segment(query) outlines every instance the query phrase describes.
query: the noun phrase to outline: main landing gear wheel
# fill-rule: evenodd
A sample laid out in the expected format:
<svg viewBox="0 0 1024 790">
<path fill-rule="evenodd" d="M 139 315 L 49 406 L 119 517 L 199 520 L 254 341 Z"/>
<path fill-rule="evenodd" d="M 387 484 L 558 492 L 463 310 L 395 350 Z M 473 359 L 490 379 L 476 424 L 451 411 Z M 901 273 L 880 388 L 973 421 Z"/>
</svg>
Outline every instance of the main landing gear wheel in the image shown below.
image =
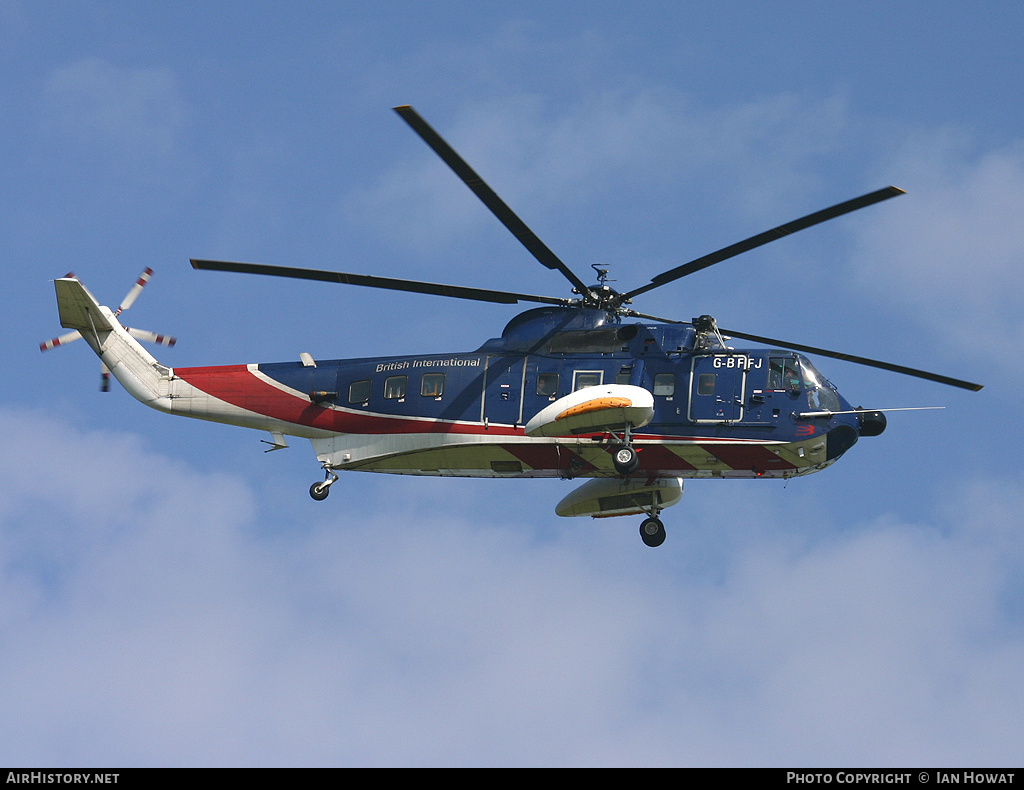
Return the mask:
<svg viewBox="0 0 1024 790">
<path fill-rule="evenodd" d="M 664 541 L 666 537 L 666 532 L 663 523 L 656 517 L 651 517 L 644 520 L 640 526 L 640 534 L 643 541 L 648 547 L 656 547 L 661 545 Z"/>
<path fill-rule="evenodd" d="M 635 450 L 630 445 L 621 445 L 613 452 L 613 464 L 617 473 L 623 476 L 628 476 L 638 469 L 639 459 Z"/>
</svg>

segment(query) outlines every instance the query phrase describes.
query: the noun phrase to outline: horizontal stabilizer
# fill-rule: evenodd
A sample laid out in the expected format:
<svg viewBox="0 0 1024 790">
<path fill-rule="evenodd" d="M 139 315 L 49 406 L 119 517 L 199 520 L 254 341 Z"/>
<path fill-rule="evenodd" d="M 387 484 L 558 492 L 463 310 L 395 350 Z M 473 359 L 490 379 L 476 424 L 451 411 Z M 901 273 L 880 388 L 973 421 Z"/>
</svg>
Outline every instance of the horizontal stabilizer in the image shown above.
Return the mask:
<svg viewBox="0 0 1024 790">
<path fill-rule="evenodd" d="M 102 332 L 108 332 L 113 328 L 110 320 L 101 309 L 99 303 L 79 281 L 73 278 L 62 278 L 54 281 L 61 326 L 79 331 L 84 335 L 95 337 Z"/>
</svg>

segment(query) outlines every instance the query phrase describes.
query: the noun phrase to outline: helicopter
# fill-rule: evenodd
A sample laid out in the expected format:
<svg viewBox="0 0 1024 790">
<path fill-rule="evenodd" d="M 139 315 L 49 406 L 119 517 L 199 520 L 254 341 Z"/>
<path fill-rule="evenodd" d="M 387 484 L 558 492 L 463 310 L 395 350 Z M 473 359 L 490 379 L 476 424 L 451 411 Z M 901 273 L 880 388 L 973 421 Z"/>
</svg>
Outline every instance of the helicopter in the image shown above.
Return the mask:
<svg viewBox="0 0 1024 790">
<path fill-rule="evenodd" d="M 608 269 L 594 264 L 596 283 L 589 285 L 552 252 L 466 162 L 410 105 L 393 108 L 542 265 L 563 275 L 573 296 L 558 297 L 287 266 L 191 259 L 193 269 L 294 278 L 502 304 L 541 304 L 514 317 L 499 335 L 473 351 L 325 360 L 304 353 L 288 362 L 173 368 L 160 364 L 138 341 L 174 345 L 174 337 L 122 326 L 120 319 L 153 275 L 147 268 L 115 311 L 100 304 L 73 273 L 54 281 L 60 324 L 73 331 L 40 345 L 43 351 L 83 337 L 101 359 L 103 390 L 112 374 L 133 397 L 159 411 L 270 432 L 267 452 L 287 448 L 287 436 L 309 439 L 325 477 L 308 489 L 313 500 L 326 500 L 341 471 L 464 477 L 585 479 L 554 508 L 559 517 L 643 516 L 639 532 L 646 546 L 661 546 L 667 534 L 660 513 L 681 500 L 684 479 L 787 479 L 820 471 L 833 464 L 861 438 L 882 434 L 888 409 L 853 407 L 805 355 L 839 359 L 977 392 L 982 385 L 886 362 L 720 327 L 710 314 L 682 320 L 639 313 L 630 306 L 636 297 L 790 234 L 905 193 L 893 185 L 826 208 L 675 267 L 630 290 L 620 292 L 609 286 Z M 766 348 L 728 345 L 737 338 Z"/>
</svg>

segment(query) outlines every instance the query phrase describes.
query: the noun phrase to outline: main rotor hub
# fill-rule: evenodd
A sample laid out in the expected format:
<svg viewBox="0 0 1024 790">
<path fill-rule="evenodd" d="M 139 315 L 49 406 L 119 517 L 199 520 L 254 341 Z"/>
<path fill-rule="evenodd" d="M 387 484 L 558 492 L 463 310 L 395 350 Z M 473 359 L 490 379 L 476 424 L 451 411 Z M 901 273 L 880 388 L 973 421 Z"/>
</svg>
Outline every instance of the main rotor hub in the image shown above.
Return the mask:
<svg viewBox="0 0 1024 790">
<path fill-rule="evenodd" d="M 702 333 L 710 333 L 717 332 L 717 325 L 715 319 L 709 315 L 703 315 L 692 319 L 692 323 L 696 331 Z"/>
<path fill-rule="evenodd" d="M 581 294 L 580 305 L 584 307 L 602 309 L 612 312 L 617 312 L 621 304 L 629 300 L 624 300 L 621 294 L 607 284 L 609 280 L 609 268 L 598 264 L 591 264 L 598 277 L 598 284 L 589 286 L 584 294 L 578 287 L 573 289 L 575 293 Z"/>
<path fill-rule="evenodd" d="M 608 285 L 602 284 L 589 287 L 582 300 L 583 306 L 609 310 L 616 310 L 621 303 L 621 295 Z"/>
</svg>

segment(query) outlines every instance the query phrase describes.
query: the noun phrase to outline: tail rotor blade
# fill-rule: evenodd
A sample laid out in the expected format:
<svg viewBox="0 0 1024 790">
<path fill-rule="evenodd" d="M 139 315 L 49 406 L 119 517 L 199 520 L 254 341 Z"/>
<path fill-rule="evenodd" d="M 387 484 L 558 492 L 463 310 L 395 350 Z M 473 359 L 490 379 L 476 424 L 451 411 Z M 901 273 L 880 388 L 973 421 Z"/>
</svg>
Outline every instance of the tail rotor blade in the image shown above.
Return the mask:
<svg viewBox="0 0 1024 790">
<path fill-rule="evenodd" d="M 118 315 L 125 310 L 129 309 L 151 278 L 153 273 L 152 269 L 147 267 L 126 295 L 115 314 Z"/>
<path fill-rule="evenodd" d="M 80 332 L 78 330 L 74 330 L 56 338 L 40 343 L 40 350 L 44 352 L 58 346 L 67 344 L 82 337 Z"/>
<path fill-rule="evenodd" d="M 167 347 L 173 347 L 176 342 L 176 337 L 159 334 L 146 330 L 137 329 L 129 327 L 124 328 L 133 338 L 143 341 L 158 344 Z"/>
</svg>

